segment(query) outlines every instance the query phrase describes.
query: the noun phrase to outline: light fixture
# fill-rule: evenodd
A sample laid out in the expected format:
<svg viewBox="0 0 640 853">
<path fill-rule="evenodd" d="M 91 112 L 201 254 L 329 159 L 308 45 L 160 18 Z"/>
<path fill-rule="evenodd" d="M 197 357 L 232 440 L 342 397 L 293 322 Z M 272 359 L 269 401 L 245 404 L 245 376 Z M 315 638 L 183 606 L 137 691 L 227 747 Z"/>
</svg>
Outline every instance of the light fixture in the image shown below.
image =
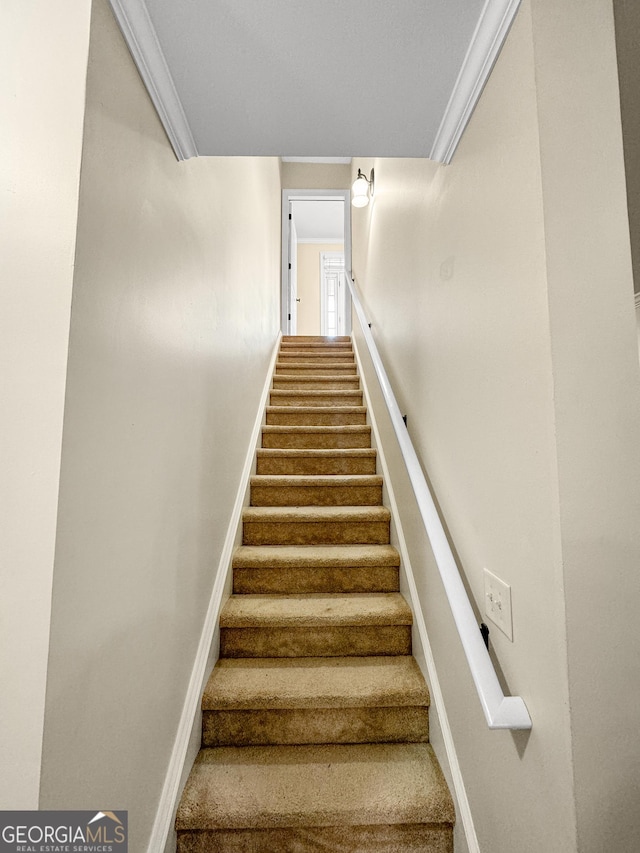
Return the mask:
<svg viewBox="0 0 640 853">
<path fill-rule="evenodd" d="M 373 197 L 374 191 L 374 170 L 372 167 L 369 179 L 359 168 L 357 176 L 352 186 L 352 205 L 355 207 L 364 207 L 369 203 L 369 199 Z"/>
</svg>

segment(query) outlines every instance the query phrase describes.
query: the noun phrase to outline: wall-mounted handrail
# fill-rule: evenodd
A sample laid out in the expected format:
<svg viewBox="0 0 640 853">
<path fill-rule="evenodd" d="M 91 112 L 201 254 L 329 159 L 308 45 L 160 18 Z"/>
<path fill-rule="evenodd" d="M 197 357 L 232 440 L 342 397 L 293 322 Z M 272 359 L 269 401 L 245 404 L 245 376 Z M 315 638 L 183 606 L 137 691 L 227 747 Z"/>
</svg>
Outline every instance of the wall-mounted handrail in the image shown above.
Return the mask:
<svg viewBox="0 0 640 853">
<path fill-rule="evenodd" d="M 347 280 L 352 300 L 393 425 L 422 518 L 446 593 L 472 676 L 489 728 L 496 729 L 531 729 L 532 721 L 522 697 L 504 695 L 478 625 L 434 502 L 374 340 L 360 299 L 352 275 L 348 273 Z"/>
</svg>

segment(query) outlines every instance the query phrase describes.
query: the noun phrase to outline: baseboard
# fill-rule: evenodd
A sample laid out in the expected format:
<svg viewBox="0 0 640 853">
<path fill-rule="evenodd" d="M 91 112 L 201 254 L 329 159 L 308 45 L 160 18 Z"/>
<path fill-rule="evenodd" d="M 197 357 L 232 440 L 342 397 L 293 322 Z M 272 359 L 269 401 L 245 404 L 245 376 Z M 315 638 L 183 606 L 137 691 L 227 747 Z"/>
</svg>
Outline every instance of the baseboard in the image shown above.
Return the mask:
<svg viewBox="0 0 640 853">
<path fill-rule="evenodd" d="M 453 737 L 446 710 L 444 699 L 415 581 L 413 570 L 394 492 L 390 473 L 381 439 L 356 340 L 352 335 L 353 346 L 372 432 L 388 497 L 390 509 L 398 541 L 398 548 L 409 588 L 410 604 L 414 616 L 415 624 L 423 651 L 427 670 L 424 674 L 427 680 L 432 700 L 438 717 L 458 809 L 458 815 L 462 824 L 469 853 L 480 853 L 480 848 Z"/>
<path fill-rule="evenodd" d="M 208 661 L 222 603 L 224 591 L 231 568 L 231 560 L 245 503 L 271 384 L 281 337 L 279 333 L 271 358 L 247 452 L 233 509 L 223 546 L 199 643 L 173 747 L 148 846 L 147 853 L 157 853 L 164 850 L 176 811 L 183 771 L 191 734 L 200 703 Z"/>
</svg>

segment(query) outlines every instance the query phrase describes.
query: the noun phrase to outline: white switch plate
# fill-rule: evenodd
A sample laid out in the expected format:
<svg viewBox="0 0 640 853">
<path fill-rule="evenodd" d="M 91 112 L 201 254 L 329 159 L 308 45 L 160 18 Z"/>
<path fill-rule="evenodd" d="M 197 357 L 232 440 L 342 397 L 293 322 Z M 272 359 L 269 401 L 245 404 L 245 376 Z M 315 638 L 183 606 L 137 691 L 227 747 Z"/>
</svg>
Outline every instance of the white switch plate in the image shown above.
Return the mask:
<svg viewBox="0 0 640 853">
<path fill-rule="evenodd" d="M 488 570 L 484 568 L 485 610 L 486 616 L 507 636 L 509 640 L 513 641 L 511 587 Z"/>
</svg>

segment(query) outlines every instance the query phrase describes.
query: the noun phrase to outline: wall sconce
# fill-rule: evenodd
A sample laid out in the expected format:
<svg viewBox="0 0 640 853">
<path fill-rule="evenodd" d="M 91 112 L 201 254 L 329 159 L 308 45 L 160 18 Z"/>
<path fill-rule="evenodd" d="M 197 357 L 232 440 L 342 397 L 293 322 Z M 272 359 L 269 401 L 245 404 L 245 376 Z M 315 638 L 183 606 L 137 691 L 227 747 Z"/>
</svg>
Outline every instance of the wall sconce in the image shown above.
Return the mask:
<svg viewBox="0 0 640 853">
<path fill-rule="evenodd" d="M 352 186 L 352 205 L 355 207 L 365 207 L 373 196 L 374 192 L 374 169 L 372 168 L 368 179 L 359 168 L 357 177 Z"/>
</svg>

